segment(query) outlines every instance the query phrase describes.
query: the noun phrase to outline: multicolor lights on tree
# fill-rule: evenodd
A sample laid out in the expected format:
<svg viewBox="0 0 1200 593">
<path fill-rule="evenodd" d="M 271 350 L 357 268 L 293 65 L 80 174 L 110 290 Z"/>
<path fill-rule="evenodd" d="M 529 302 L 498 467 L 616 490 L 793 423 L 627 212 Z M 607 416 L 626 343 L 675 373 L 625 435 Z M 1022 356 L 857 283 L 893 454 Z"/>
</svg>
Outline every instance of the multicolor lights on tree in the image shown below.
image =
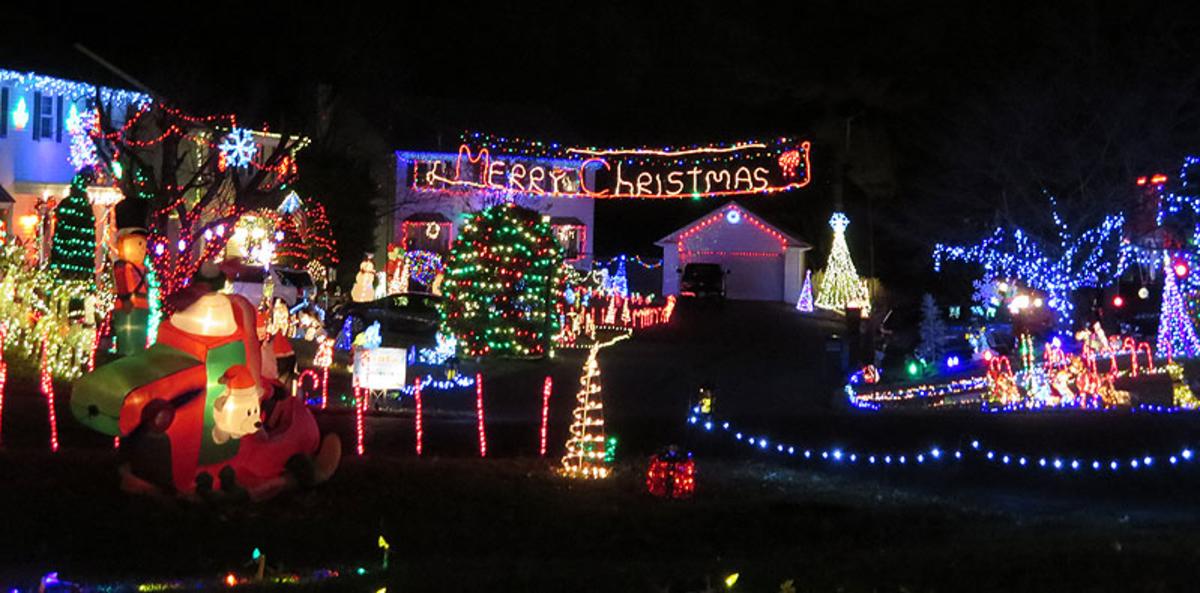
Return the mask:
<svg viewBox="0 0 1200 593">
<path fill-rule="evenodd" d="M 454 334 L 463 353 L 469 356 L 540 356 L 546 354 L 550 339 L 558 330 L 557 306 L 560 301 L 563 281 L 561 270 L 562 258 L 547 222 L 538 213 L 510 204 L 491 207 L 469 217 L 451 254 L 446 283 L 447 300 L 443 314 L 446 325 Z"/>
</svg>

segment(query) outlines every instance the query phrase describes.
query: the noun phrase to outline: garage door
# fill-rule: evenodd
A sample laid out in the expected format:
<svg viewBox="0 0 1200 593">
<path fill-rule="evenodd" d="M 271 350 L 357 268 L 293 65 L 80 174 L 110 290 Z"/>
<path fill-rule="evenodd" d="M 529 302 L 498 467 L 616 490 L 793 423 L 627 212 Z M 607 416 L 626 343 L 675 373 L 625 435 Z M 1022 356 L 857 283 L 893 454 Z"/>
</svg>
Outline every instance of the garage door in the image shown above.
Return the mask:
<svg viewBox="0 0 1200 593">
<path fill-rule="evenodd" d="M 758 300 L 781 301 L 783 292 L 783 273 L 782 256 L 774 257 L 730 257 L 725 259 L 722 266 L 731 272 L 726 278 L 726 288 L 727 298 L 742 300 Z"/>
</svg>

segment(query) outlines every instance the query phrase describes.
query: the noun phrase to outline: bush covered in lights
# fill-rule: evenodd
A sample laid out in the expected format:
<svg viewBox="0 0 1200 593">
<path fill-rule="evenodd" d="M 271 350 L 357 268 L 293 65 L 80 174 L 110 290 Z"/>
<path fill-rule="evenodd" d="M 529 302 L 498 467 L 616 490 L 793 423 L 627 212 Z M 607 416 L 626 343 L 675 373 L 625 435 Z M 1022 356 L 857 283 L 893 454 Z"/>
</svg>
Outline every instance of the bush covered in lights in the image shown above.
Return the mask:
<svg viewBox="0 0 1200 593">
<path fill-rule="evenodd" d="M 562 300 L 562 258 L 549 225 L 538 212 L 509 203 L 495 206 L 469 216 L 450 255 L 445 291 L 448 298 L 444 311 L 444 321 L 467 356 L 540 356 L 546 354 L 552 337 L 559 329 L 557 310 Z"/>
<path fill-rule="evenodd" d="M 82 171 L 72 179 L 69 194 L 55 210 L 56 223 L 51 242 L 50 267 L 58 272 L 59 277 L 65 280 L 93 281 L 95 276 L 96 252 L 95 219 L 87 194 L 87 185 L 94 179 L 90 168 Z"/>
</svg>

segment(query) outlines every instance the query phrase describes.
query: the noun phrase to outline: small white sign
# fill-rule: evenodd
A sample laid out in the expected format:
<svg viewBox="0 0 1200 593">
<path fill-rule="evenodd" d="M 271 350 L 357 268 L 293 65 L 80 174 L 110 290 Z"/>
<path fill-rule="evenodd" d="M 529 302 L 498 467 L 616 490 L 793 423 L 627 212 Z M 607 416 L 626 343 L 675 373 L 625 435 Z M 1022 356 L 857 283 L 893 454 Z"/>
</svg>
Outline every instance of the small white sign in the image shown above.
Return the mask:
<svg viewBox="0 0 1200 593">
<path fill-rule="evenodd" d="M 372 349 L 355 348 L 353 371 L 355 385 L 360 388 L 379 390 L 401 389 L 405 385 L 407 362 L 407 349 L 401 348 L 388 348 L 381 347 Z"/>
</svg>

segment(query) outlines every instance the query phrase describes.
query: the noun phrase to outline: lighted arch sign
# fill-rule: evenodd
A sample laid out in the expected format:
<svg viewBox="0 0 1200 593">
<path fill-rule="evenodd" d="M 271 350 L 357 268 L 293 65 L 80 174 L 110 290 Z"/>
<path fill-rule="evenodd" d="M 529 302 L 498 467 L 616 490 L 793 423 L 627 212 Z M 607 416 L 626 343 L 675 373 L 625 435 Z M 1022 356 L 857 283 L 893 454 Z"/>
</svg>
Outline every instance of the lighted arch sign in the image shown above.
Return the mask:
<svg viewBox="0 0 1200 593">
<path fill-rule="evenodd" d="M 428 190 L 490 190 L 567 197 L 666 199 L 771 194 L 807 186 L 811 179 L 810 142 L 781 138 L 776 140 L 692 148 L 630 149 L 553 148 L 531 156 L 492 156 L 494 150 L 512 151 L 512 146 L 487 141 L 460 146 L 456 157 L 415 161 L 413 188 Z"/>
</svg>

